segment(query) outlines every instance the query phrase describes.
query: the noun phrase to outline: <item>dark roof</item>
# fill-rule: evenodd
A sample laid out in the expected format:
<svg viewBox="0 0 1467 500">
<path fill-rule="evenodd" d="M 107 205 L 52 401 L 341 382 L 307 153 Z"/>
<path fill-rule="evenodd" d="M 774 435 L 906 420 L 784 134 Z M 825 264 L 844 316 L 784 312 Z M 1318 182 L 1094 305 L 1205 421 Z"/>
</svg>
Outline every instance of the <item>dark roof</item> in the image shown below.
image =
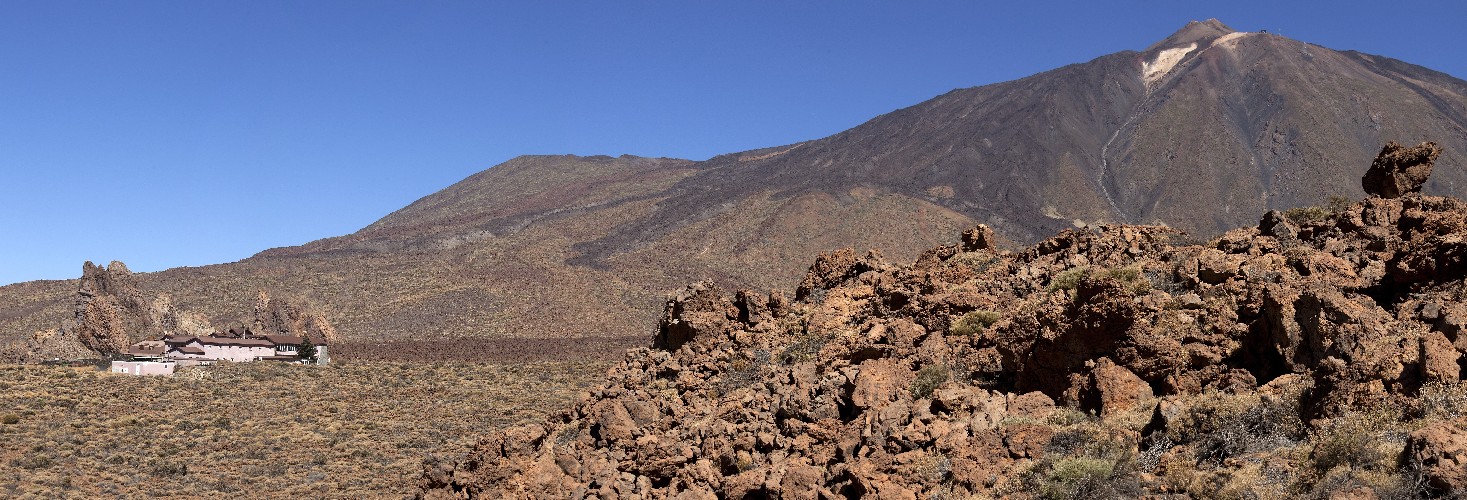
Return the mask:
<svg viewBox="0 0 1467 500">
<path fill-rule="evenodd" d="M 213 345 L 239 346 L 252 347 L 273 347 L 278 343 L 266 338 L 236 338 L 205 336 L 201 337 L 181 335 L 174 335 L 163 338 L 164 342 L 170 345 L 183 345 L 196 341 L 202 344 Z M 292 338 L 299 338 L 287 335 L 279 337 Z"/>
<path fill-rule="evenodd" d="M 302 338 L 298 336 L 281 334 L 271 334 L 263 336 L 269 341 L 276 345 L 298 345 L 302 343 Z"/>
<path fill-rule="evenodd" d="M 198 339 L 202 344 L 217 345 L 243 346 L 248 347 L 273 347 L 273 345 L 269 340 L 254 338 L 229 338 L 207 337 L 202 337 Z"/>
<path fill-rule="evenodd" d="M 191 354 L 200 355 L 205 354 L 205 351 L 201 348 L 195 346 L 184 345 L 180 346 L 173 346 L 173 350 L 187 354 Z"/>
<path fill-rule="evenodd" d="M 134 344 L 124 351 L 125 354 L 136 356 L 161 356 L 165 351 L 165 347 L 161 342 L 153 341 L 145 341 Z"/>
</svg>

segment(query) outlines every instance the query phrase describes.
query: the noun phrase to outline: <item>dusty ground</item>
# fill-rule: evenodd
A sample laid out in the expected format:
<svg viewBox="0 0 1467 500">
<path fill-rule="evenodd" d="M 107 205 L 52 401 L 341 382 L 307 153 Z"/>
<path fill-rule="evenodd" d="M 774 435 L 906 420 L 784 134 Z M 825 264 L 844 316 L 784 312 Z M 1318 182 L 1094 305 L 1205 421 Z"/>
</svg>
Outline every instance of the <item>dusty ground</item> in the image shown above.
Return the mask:
<svg viewBox="0 0 1467 500">
<path fill-rule="evenodd" d="M 440 456 L 466 451 L 485 431 L 543 418 L 546 411 L 566 406 L 581 388 L 602 377 L 607 365 L 601 362 L 467 363 L 345 362 L 319 367 L 261 363 L 218 366 L 188 371 L 172 378 L 118 376 L 91 368 L 0 365 L 0 496 L 14 498 L 183 497 L 406 497 L 415 491 L 412 484 L 430 450 Z"/>
</svg>

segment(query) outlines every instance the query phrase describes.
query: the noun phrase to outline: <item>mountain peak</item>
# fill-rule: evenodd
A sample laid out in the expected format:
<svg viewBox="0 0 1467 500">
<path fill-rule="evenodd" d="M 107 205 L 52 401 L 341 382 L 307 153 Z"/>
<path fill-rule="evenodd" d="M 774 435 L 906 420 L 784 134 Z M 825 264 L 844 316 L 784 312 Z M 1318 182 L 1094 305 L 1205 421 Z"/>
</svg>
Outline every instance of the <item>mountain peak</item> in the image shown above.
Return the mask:
<svg viewBox="0 0 1467 500">
<path fill-rule="evenodd" d="M 1147 48 L 1147 52 L 1214 39 L 1235 32 L 1235 30 L 1216 19 L 1208 19 L 1204 21 L 1191 21 L 1168 37 Z"/>
</svg>

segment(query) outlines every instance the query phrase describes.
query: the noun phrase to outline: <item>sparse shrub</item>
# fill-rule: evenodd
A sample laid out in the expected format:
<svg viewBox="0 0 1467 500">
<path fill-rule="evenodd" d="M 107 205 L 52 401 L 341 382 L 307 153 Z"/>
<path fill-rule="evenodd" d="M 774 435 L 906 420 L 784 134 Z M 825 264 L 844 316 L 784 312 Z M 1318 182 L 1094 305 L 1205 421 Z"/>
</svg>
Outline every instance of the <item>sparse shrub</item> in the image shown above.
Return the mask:
<svg viewBox="0 0 1467 500">
<path fill-rule="evenodd" d="M 930 482 L 937 483 L 947 479 L 952 469 L 952 464 L 951 459 L 941 453 L 934 452 L 926 455 L 913 462 L 914 470 L 918 475 L 925 477 Z"/>
<path fill-rule="evenodd" d="M 1284 211 L 1285 218 L 1296 224 L 1303 225 L 1316 223 L 1322 221 L 1332 214 L 1327 208 L 1319 206 L 1307 206 L 1291 208 Z"/>
<path fill-rule="evenodd" d="M 1323 475 L 1338 467 L 1346 466 L 1350 468 L 1371 470 L 1380 468 L 1386 464 L 1386 458 L 1381 449 L 1381 440 L 1377 433 L 1382 427 L 1373 423 L 1370 418 L 1363 418 L 1353 415 L 1346 415 L 1333 420 L 1330 426 L 1320 430 L 1313 438 L 1313 449 L 1310 459 L 1311 465 L 1316 472 Z"/>
<path fill-rule="evenodd" d="M 581 427 L 579 421 L 575 421 L 564 427 L 557 433 L 555 441 L 556 445 L 560 446 L 564 446 L 568 445 L 579 437 L 581 433 Z"/>
<path fill-rule="evenodd" d="M 1077 288 L 1080 281 L 1086 277 L 1090 271 L 1090 266 L 1079 266 L 1061 272 L 1055 275 L 1047 286 L 1047 290 L 1051 292 L 1062 290 L 1073 290 Z"/>
<path fill-rule="evenodd" d="M 1105 459 L 1085 456 L 1061 458 L 1053 464 L 1041 486 L 1040 495 L 1045 498 L 1063 499 L 1086 498 L 1096 497 L 1100 492 L 1102 483 L 1110 479 L 1115 470 L 1115 463 Z"/>
<path fill-rule="evenodd" d="M 1046 447 L 1047 453 L 1061 456 L 1083 454 L 1095 446 L 1100 439 L 1096 434 L 1096 429 L 1092 426 L 1076 426 L 1072 424 L 1067 424 L 1074 427 L 1064 429 L 1054 433 Z"/>
<path fill-rule="evenodd" d="M 1133 293 L 1138 294 L 1143 294 L 1150 290 L 1152 285 L 1150 280 L 1146 278 L 1140 266 L 1123 266 L 1125 267 L 1110 268 L 1104 269 L 1098 274 L 1097 278 L 1107 278 L 1115 280 L 1122 284 Z"/>
<path fill-rule="evenodd" d="M 1021 479 L 1030 491 L 1037 492 L 1040 498 L 1116 498 L 1135 497 L 1141 492 L 1133 443 L 1128 434 L 1084 413 L 1072 410 L 1067 413 L 1058 410 L 1047 420 L 1049 424 L 1061 427 L 1046 444 L 1046 455 Z"/>
<path fill-rule="evenodd" d="M 760 349 L 754 351 L 751 356 L 741 356 L 730 361 L 728 371 L 722 374 L 722 378 L 714 388 L 716 393 L 727 394 L 739 388 L 750 385 L 759 378 L 761 368 L 770 362 L 771 355 L 768 351 Z"/>
<path fill-rule="evenodd" d="M 824 345 L 826 339 L 814 334 L 803 334 L 796 341 L 781 352 L 778 357 L 779 363 L 787 365 L 810 360 L 815 357 Z"/>
<path fill-rule="evenodd" d="M 153 475 L 160 476 L 167 476 L 180 477 L 188 474 L 188 468 L 187 464 L 181 461 L 177 461 L 160 459 L 149 460 L 148 469 Z"/>
<path fill-rule="evenodd" d="M 1002 318 L 1001 314 L 995 311 L 987 310 L 980 310 L 967 313 L 952 324 L 949 332 L 954 335 L 965 336 L 970 336 L 978 334 L 990 327 Z"/>
<path fill-rule="evenodd" d="M 1320 222 L 1353 206 L 1353 200 L 1346 197 L 1335 195 L 1329 195 L 1324 206 L 1311 206 L 1290 208 L 1284 211 L 1285 217 L 1295 224 L 1304 225 Z"/>
<path fill-rule="evenodd" d="M 1454 419 L 1467 413 L 1467 383 L 1458 382 L 1449 384 L 1431 383 L 1425 385 L 1420 389 L 1416 408 L 1413 408 L 1413 418 L 1427 418 Z"/>
<path fill-rule="evenodd" d="M 1096 420 L 1094 416 L 1088 413 L 1069 407 L 1058 407 L 1045 419 L 1045 423 L 1055 426 L 1065 427 L 1093 421 Z"/>
<path fill-rule="evenodd" d="M 1055 275 L 1047 287 L 1047 291 L 1072 290 L 1078 288 L 1080 282 L 1088 278 L 1101 279 L 1112 279 L 1119 282 L 1133 293 L 1140 294 L 1145 293 L 1151 289 L 1152 283 L 1143 272 L 1140 266 L 1133 265 L 1113 268 L 1097 268 L 1090 266 L 1081 266 L 1065 270 Z"/>
<path fill-rule="evenodd" d="M 12 460 L 11 465 L 24 469 L 32 470 L 41 469 L 46 469 L 51 467 L 56 464 L 53 459 L 49 456 L 41 454 L 29 454 Z"/>
<path fill-rule="evenodd" d="M 1140 471 L 1146 473 L 1153 473 L 1161 463 L 1162 458 L 1167 452 L 1173 448 L 1174 444 L 1171 440 L 1164 435 L 1158 433 L 1151 436 L 1144 441 L 1143 449 L 1137 458 L 1137 466 Z"/>
<path fill-rule="evenodd" d="M 962 252 L 949 259 L 948 262 L 953 265 L 964 266 L 976 273 L 980 273 L 986 270 L 1001 259 L 991 252 L 983 251 L 979 252 Z"/>
<path fill-rule="evenodd" d="M 0 423 L 8 425 L 13 425 L 19 423 L 20 419 L 19 415 L 12 413 L 8 413 L 0 417 Z"/>
<path fill-rule="evenodd" d="M 922 399 L 930 397 L 934 390 L 949 380 L 951 376 L 951 369 L 945 365 L 939 364 L 929 364 L 921 368 L 918 372 L 910 387 L 910 393 L 914 399 Z"/>
<path fill-rule="evenodd" d="M 1293 400 L 1217 394 L 1197 399 L 1176 422 L 1167 429 L 1167 438 L 1174 442 L 1193 444 L 1198 460 L 1213 463 L 1221 463 L 1228 458 L 1250 452 L 1271 450 L 1295 444 L 1306 437 L 1304 424 L 1300 418 L 1297 402 Z"/>
</svg>

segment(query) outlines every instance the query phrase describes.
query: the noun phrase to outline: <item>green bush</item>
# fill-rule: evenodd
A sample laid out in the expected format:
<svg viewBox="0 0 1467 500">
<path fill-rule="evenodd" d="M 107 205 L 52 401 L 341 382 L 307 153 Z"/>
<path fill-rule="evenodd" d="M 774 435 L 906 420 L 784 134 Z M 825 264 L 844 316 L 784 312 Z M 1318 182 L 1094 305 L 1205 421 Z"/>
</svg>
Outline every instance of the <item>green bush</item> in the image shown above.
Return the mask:
<svg viewBox="0 0 1467 500">
<path fill-rule="evenodd" d="M 1284 211 L 1285 217 L 1295 224 L 1305 225 L 1320 222 L 1333 215 L 1340 213 L 1353 205 L 1353 200 L 1342 196 L 1332 195 L 1327 198 L 1327 204 L 1323 206 L 1311 206 L 1291 208 Z"/>
<path fill-rule="evenodd" d="M 11 425 L 19 423 L 20 417 L 13 413 L 9 413 L 0 418 L 0 422 L 7 425 Z"/>
<path fill-rule="evenodd" d="M 1080 281 L 1089 275 L 1090 270 L 1090 266 L 1080 266 L 1063 271 L 1055 275 L 1047 286 L 1047 290 L 1051 292 L 1061 290 L 1073 290 L 1077 288 Z"/>
<path fill-rule="evenodd" d="M 1346 466 L 1355 469 L 1378 469 L 1386 463 L 1386 457 L 1380 450 L 1381 441 L 1372 428 L 1365 426 L 1346 425 L 1327 430 L 1315 436 L 1311 461 L 1314 469 L 1319 473 L 1324 474 L 1337 467 Z"/>
<path fill-rule="evenodd" d="M 923 399 L 931 396 L 932 392 L 938 387 L 949 380 L 951 376 L 951 370 L 946 365 L 936 364 L 929 364 L 920 369 L 910 388 L 910 393 L 914 399 Z"/>
<path fill-rule="evenodd" d="M 950 333 L 954 335 L 967 336 L 975 335 L 987 329 L 1001 319 L 1001 314 L 995 311 L 987 310 L 980 310 L 967 313 L 952 324 L 950 328 Z"/>
<path fill-rule="evenodd" d="M 1285 210 L 1284 214 L 1287 219 L 1296 224 L 1303 225 L 1310 224 L 1322 221 L 1332 213 L 1326 208 L 1318 206 L 1308 206 L 1306 207 L 1296 207 Z"/>
<path fill-rule="evenodd" d="M 1147 293 L 1152 287 L 1152 283 L 1143 272 L 1140 266 L 1133 265 L 1113 268 L 1097 268 L 1089 266 L 1080 266 L 1063 271 L 1055 275 L 1047 287 L 1050 292 L 1061 290 L 1073 290 L 1077 288 L 1080 282 L 1086 279 L 1111 279 L 1119 282 L 1133 293 L 1140 294 Z"/>
<path fill-rule="evenodd" d="M 1092 497 L 1099 493 L 1104 483 L 1108 482 L 1115 471 L 1116 463 L 1107 459 L 1085 456 L 1063 458 L 1054 462 L 1040 489 L 1040 495 L 1045 498 L 1063 499 Z"/>
</svg>

